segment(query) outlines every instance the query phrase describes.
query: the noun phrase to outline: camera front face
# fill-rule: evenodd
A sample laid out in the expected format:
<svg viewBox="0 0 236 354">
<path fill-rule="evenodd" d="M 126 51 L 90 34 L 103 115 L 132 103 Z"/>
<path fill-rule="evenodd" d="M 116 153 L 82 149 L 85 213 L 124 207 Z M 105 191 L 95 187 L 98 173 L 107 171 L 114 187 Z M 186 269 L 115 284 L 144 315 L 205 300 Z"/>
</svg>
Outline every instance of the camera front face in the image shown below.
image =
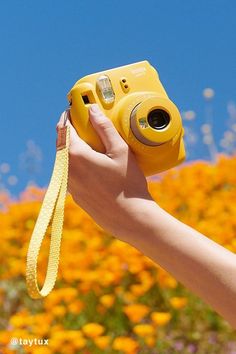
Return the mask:
<svg viewBox="0 0 236 354">
<path fill-rule="evenodd" d="M 97 95 L 97 101 L 106 111 L 106 115 L 111 118 L 118 127 L 123 125 L 123 123 L 128 124 L 136 140 L 140 143 L 149 146 L 158 146 L 172 139 L 180 128 L 180 120 L 177 113 L 170 100 L 165 96 L 160 87 L 155 87 L 157 94 L 151 91 L 153 88 L 150 76 L 145 75 L 145 70 L 143 76 L 138 76 L 131 77 L 127 67 L 115 69 L 96 76 L 94 83 L 94 90 Z M 118 110 L 122 110 L 127 108 L 130 112 L 127 123 L 127 114 L 119 114 Z M 156 75 L 152 72 L 151 78 L 154 82 L 158 83 Z M 134 140 L 127 141 L 127 136 L 123 138 L 132 146 Z M 140 69 L 136 72 L 140 75 Z"/>
<path fill-rule="evenodd" d="M 135 139 L 142 144 L 148 146 L 158 146 L 171 140 L 180 130 L 181 126 L 180 117 L 175 106 L 168 98 L 155 72 L 146 70 L 145 67 L 134 68 L 130 65 L 112 70 L 106 72 L 96 77 L 95 88 L 99 102 L 106 110 L 106 114 L 116 123 L 117 127 L 122 127 L 123 124 L 128 124 L 133 135 L 134 139 L 127 139 L 128 137 L 124 135 L 125 140 L 132 146 Z M 126 114 L 119 114 L 119 110 L 126 110 Z"/>
<path fill-rule="evenodd" d="M 168 97 L 159 79 L 157 72 L 147 61 L 144 61 L 86 76 L 78 81 L 69 93 L 68 98 L 71 104 L 71 115 L 72 123 L 80 136 L 94 149 L 104 153 L 104 147 L 92 126 L 89 119 L 89 106 L 93 103 L 97 103 L 106 116 L 112 120 L 119 133 L 131 148 L 135 154 L 138 162 L 146 175 L 150 175 L 157 172 L 170 168 L 180 162 L 185 156 L 182 139 L 183 133 L 181 118 L 178 109 Z"/>
</svg>

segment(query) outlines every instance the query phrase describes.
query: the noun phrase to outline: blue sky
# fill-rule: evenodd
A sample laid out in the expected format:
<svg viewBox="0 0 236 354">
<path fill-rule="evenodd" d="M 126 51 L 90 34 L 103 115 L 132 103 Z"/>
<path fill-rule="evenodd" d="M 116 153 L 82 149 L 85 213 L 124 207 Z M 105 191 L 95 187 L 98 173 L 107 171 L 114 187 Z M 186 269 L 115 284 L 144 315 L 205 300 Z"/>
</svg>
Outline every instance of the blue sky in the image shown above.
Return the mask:
<svg viewBox="0 0 236 354">
<path fill-rule="evenodd" d="M 236 99 L 236 52 L 235 29 L 236 2 L 232 0 L 222 1 L 217 0 L 213 1 L 178 0 L 166 1 L 153 0 L 85 1 L 59 1 L 45 0 L 37 1 L 2 1 L 0 7 L 0 43 L 1 47 L 0 68 L 0 92 L 1 96 L 0 119 L 0 166 L 6 162 L 11 168 L 0 171 L 0 186 L 9 188 L 14 195 L 23 190 L 29 179 L 34 179 L 41 186 L 46 186 L 49 180 L 54 162 L 56 133 L 55 128 L 59 115 L 67 107 L 66 94 L 76 80 L 87 74 L 145 59 L 149 60 L 158 71 L 161 79 L 170 97 L 177 105 L 181 111 L 195 111 L 196 117 L 190 129 L 199 133 L 200 127 L 204 122 L 206 109 L 213 109 L 214 132 L 216 140 L 220 140 L 228 118 L 227 106 L 230 102 L 233 110 Z M 19 165 L 27 155 L 27 145 L 40 159 L 40 152 L 42 157 L 38 170 L 31 174 Z M 198 140 L 188 157 L 193 159 L 197 158 L 208 157 L 206 148 Z M 206 106 L 202 93 L 205 87 L 212 87 L 215 92 L 214 100 Z M 12 186 L 9 180 L 9 176 L 17 176 L 19 182 Z"/>
</svg>

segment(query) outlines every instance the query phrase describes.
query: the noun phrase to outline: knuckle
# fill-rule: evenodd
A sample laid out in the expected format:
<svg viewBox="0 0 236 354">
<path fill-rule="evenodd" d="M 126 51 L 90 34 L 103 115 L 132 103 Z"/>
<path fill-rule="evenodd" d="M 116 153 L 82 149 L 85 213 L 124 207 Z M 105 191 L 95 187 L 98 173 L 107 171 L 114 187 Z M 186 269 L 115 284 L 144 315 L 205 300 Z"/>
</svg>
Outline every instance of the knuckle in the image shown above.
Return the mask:
<svg viewBox="0 0 236 354">
<path fill-rule="evenodd" d="M 117 145 L 112 149 L 110 153 L 111 157 L 115 158 L 116 159 L 122 159 L 128 155 L 128 146 L 126 146 L 122 144 L 121 145 Z"/>
<path fill-rule="evenodd" d="M 118 144 L 120 145 L 117 145 L 115 149 L 118 154 L 120 155 L 124 155 L 128 153 L 129 148 L 127 144 L 124 142 L 122 141 Z"/>
<path fill-rule="evenodd" d="M 71 145 L 69 151 L 69 159 L 71 164 L 74 164 L 80 166 L 86 166 L 90 160 L 90 156 L 88 151 L 86 149 L 86 151 L 82 148 L 78 149 L 78 147 L 74 145 Z"/>
</svg>

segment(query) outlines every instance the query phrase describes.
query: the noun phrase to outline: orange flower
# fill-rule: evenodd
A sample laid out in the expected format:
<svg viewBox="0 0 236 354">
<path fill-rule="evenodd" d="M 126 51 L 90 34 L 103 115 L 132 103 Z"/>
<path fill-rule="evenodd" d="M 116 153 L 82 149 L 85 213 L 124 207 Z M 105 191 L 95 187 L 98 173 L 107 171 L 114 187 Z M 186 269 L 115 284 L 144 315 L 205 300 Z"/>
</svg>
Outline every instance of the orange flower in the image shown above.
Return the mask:
<svg viewBox="0 0 236 354">
<path fill-rule="evenodd" d="M 163 335 L 161 328 L 171 322 L 171 312 L 153 312 L 150 288 L 154 286 L 158 290 L 170 294 L 170 305 L 179 312 L 187 303 L 188 299 L 182 296 L 174 296 L 174 289 L 178 284 L 177 280 L 164 269 L 126 243 L 112 237 L 95 225 L 91 218 L 73 202 L 72 197 L 68 196 L 66 203 L 63 243 L 60 260 L 61 264 L 58 274 L 58 283 L 54 290 L 43 300 L 30 302 L 21 285 L 23 275 L 25 279 L 25 262 L 29 242 L 41 204 L 42 198 L 46 191 L 34 186 L 25 191 L 19 201 L 12 202 L 10 197 L 0 196 L 0 205 L 3 201 L 7 209 L 0 213 L 1 237 L 0 259 L 2 260 L 0 270 L 3 286 L 0 292 L 0 302 L 6 304 L 0 312 L 3 323 L 9 323 L 9 329 L 0 332 L 0 342 L 7 354 L 12 350 L 7 349 L 11 337 L 24 338 L 50 338 L 50 346 L 44 349 L 45 354 L 49 348 L 52 353 L 82 353 L 91 344 L 90 352 L 116 350 L 110 348 L 108 336 L 104 334 L 105 329 L 97 323 L 91 325 L 80 331 L 68 329 L 78 327 L 80 322 L 74 321 L 74 317 L 82 315 L 85 321 L 90 321 L 90 314 L 87 314 L 87 308 L 92 308 L 100 318 L 104 318 L 104 323 L 116 323 L 122 310 L 134 325 L 133 334 L 141 343 L 139 349 L 133 338 L 127 337 L 130 330 L 130 323 L 125 322 L 122 335 L 113 342 L 119 348 L 125 348 L 120 352 L 131 354 L 146 352 L 155 345 L 158 334 Z M 205 162 L 195 162 L 182 167 L 168 171 L 159 176 L 159 180 L 149 182 L 149 189 L 153 196 L 163 208 L 185 223 L 193 227 L 230 250 L 236 253 L 235 231 L 236 227 L 236 174 L 232 173 L 236 168 L 236 156 L 228 158 L 220 156 L 216 164 L 209 164 Z M 38 268 L 38 278 L 41 285 L 44 280 L 47 266 L 50 237 L 46 237 L 40 253 Z M 32 354 L 34 350 L 28 346 L 24 348 L 26 353 Z M 114 325 L 112 336 L 116 336 L 119 327 Z M 145 321 L 150 313 L 151 324 Z M 11 292 L 14 287 L 14 297 L 8 296 Z M 41 347 L 37 348 L 37 354 L 41 354 Z M 20 303 L 15 304 L 14 298 L 18 298 Z M 190 316 L 196 316 L 195 308 Z M 113 306 L 115 311 L 106 311 Z M 142 295 L 142 301 L 138 299 Z"/>
<path fill-rule="evenodd" d="M 68 308 L 69 312 L 76 314 L 78 314 L 82 311 L 84 307 L 84 303 L 80 300 L 76 300 L 74 301 L 68 305 Z"/>
<path fill-rule="evenodd" d="M 51 350 L 45 346 L 40 347 L 40 346 L 37 347 L 36 345 L 33 350 L 33 354 L 51 354 Z"/>
<path fill-rule="evenodd" d="M 140 273 L 143 269 L 144 265 L 141 261 L 140 263 L 140 256 L 139 254 L 137 258 L 137 256 L 133 256 L 133 257 L 129 259 L 129 271 L 132 273 L 136 274 Z"/>
<path fill-rule="evenodd" d="M 86 323 L 82 328 L 82 330 L 86 336 L 91 338 L 95 338 L 103 334 L 105 330 L 105 328 L 101 325 L 97 323 Z"/>
<path fill-rule="evenodd" d="M 187 301 L 188 301 L 186 297 L 172 297 L 171 299 L 170 297 L 170 302 L 172 307 L 176 309 L 180 309 L 184 307 L 187 303 Z"/>
<path fill-rule="evenodd" d="M 44 299 L 44 305 L 46 309 L 50 309 L 54 307 L 54 306 L 59 304 L 61 302 L 61 298 L 60 294 L 59 289 L 54 289 L 50 294 L 49 296 Z"/>
<path fill-rule="evenodd" d="M 65 300 L 63 301 L 69 302 L 73 300 L 77 297 L 78 293 L 78 292 L 75 288 L 71 288 L 67 287 L 69 288 L 64 288 L 60 289 L 62 290 L 62 298 Z"/>
<path fill-rule="evenodd" d="M 22 314 L 15 314 L 17 315 L 13 315 L 10 319 L 10 324 L 17 328 L 20 328 L 26 326 L 26 322 L 24 317 L 22 316 L 20 315 Z"/>
<path fill-rule="evenodd" d="M 163 267 L 158 266 L 158 268 L 157 279 L 161 287 L 166 288 L 176 288 L 177 284 L 176 278 L 175 280 L 165 269 L 161 268 Z"/>
<path fill-rule="evenodd" d="M 80 349 L 85 347 L 86 345 L 86 340 L 83 336 L 81 331 L 71 330 L 61 330 L 54 332 L 53 332 L 52 336 L 51 336 L 49 344 L 50 344 L 50 348 L 61 353 L 63 349 L 63 353 L 72 353 L 76 350 L 73 349 Z"/>
<path fill-rule="evenodd" d="M 0 344 L 4 346 L 5 347 L 9 344 L 11 337 L 12 339 L 12 334 L 8 331 L 0 331 Z"/>
<path fill-rule="evenodd" d="M 154 323 L 155 324 L 159 326 L 163 326 L 167 324 L 170 320 L 171 318 L 171 314 L 167 312 L 154 312 L 151 314 L 151 318 Z"/>
<path fill-rule="evenodd" d="M 139 347 L 137 342 L 133 339 L 128 337 L 122 336 L 121 336 L 114 339 L 113 344 L 112 346 L 114 350 L 122 351 L 125 353 L 129 354 L 133 354 L 137 352 L 138 348 Z"/>
<path fill-rule="evenodd" d="M 117 278 L 116 280 L 116 274 L 114 274 L 114 273 L 107 270 L 105 273 L 103 270 L 103 275 L 102 273 L 100 277 L 97 276 L 99 275 L 96 275 L 96 279 L 98 278 L 102 286 L 107 287 L 116 282 Z"/>
<path fill-rule="evenodd" d="M 11 315 L 10 321 L 9 321 L 12 326 L 16 328 L 20 328 L 25 327 L 32 324 L 34 320 L 34 318 L 33 317 L 29 315 L 28 311 L 24 310 L 23 310 L 19 312 L 12 316 Z"/>
<path fill-rule="evenodd" d="M 115 296 L 112 294 L 106 294 L 102 296 L 101 295 L 100 300 L 101 304 L 107 308 L 109 308 L 113 306 L 115 300 Z"/>
<path fill-rule="evenodd" d="M 66 311 L 66 308 L 64 306 L 60 305 L 56 306 L 51 309 L 53 315 L 57 317 L 61 317 L 65 315 Z"/>
<path fill-rule="evenodd" d="M 94 342 L 98 348 L 103 349 L 107 349 L 110 343 L 110 337 L 108 336 L 102 336 L 94 338 Z"/>
<path fill-rule="evenodd" d="M 148 306 L 141 304 L 130 304 L 132 305 L 128 305 L 123 308 L 124 313 L 127 315 L 130 320 L 131 321 L 135 323 L 139 322 L 148 314 L 150 310 Z"/>
<path fill-rule="evenodd" d="M 148 324 L 139 324 L 133 327 L 133 329 L 134 333 L 141 337 L 151 336 L 151 335 L 155 334 L 156 330 L 155 329 L 152 325 Z"/>
<path fill-rule="evenodd" d="M 141 296 L 146 293 L 147 290 L 146 287 L 140 284 L 134 284 L 130 286 L 130 290 L 132 294 L 138 297 Z"/>
</svg>

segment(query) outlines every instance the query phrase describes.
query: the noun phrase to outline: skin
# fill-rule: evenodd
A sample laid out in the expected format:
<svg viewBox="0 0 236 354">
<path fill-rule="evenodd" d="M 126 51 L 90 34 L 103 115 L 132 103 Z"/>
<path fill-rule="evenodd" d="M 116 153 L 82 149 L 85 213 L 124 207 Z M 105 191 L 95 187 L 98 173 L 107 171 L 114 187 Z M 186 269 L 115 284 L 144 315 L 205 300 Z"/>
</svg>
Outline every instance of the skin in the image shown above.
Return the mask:
<svg viewBox="0 0 236 354">
<path fill-rule="evenodd" d="M 90 108 L 90 120 L 96 132 L 104 145 L 105 153 L 100 153 L 95 151 L 79 137 L 69 120 L 65 124 L 70 126 L 69 169 L 68 191 L 72 196 L 74 201 L 88 213 L 101 227 L 121 240 L 130 244 L 165 269 L 187 288 L 200 297 L 228 322 L 236 330 L 236 255 L 185 224 L 176 219 L 158 206 L 149 193 L 146 179 L 138 165 L 134 155 L 126 143 L 121 137 L 110 120 L 102 113 L 97 105 L 93 104 Z M 64 115 L 63 113 L 57 125 L 57 130 L 64 125 Z"/>
</svg>

